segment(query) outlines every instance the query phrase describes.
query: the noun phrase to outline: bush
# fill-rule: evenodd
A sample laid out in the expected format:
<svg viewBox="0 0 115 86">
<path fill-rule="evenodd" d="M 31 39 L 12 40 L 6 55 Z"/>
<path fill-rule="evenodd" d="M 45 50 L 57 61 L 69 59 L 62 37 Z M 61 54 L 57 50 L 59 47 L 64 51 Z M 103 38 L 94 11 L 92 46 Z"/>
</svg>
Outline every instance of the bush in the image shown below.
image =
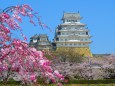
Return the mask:
<svg viewBox="0 0 115 86">
<path fill-rule="evenodd" d="M 65 84 L 106 84 L 115 83 L 115 79 L 107 79 L 103 80 L 69 80 L 69 82 Z"/>
<path fill-rule="evenodd" d="M 22 82 L 20 81 L 7 81 L 7 84 L 10 85 L 18 85 Z M 5 84 L 3 82 L 3 81 L 0 81 L 0 86 Z"/>
</svg>

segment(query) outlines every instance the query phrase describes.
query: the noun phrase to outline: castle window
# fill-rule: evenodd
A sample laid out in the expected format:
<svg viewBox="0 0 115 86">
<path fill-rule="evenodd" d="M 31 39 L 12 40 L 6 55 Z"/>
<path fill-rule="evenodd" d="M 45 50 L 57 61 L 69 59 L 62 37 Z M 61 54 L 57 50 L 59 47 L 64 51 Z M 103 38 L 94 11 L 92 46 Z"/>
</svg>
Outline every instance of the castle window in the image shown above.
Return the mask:
<svg viewBox="0 0 115 86">
<path fill-rule="evenodd" d="M 62 41 L 63 41 L 63 39 L 59 39 Z"/>
<path fill-rule="evenodd" d="M 40 38 L 41 41 L 47 41 L 47 38 Z"/>
<path fill-rule="evenodd" d="M 77 22 L 77 20 L 67 20 L 67 22 Z"/>
<path fill-rule="evenodd" d="M 86 32 L 86 35 L 88 35 L 88 32 Z"/>
<path fill-rule="evenodd" d="M 80 40 L 83 41 L 83 39 Z"/>
<path fill-rule="evenodd" d="M 76 44 L 74 43 L 74 45 L 78 45 Z"/>
<path fill-rule="evenodd" d="M 85 33 L 82 33 L 82 35 L 85 35 Z"/>
<path fill-rule="evenodd" d="M 56 41 L 59 41 L 59 38 L 56 38 Z"/>
<path fill-rule="evenodd" d="M 67 20 L 67 22 L 71 22 L 71 20 Z"/>
<path fill-rule="evenodd" d="M 85 45 L 84 43 L 83 45 Z"/>
<path fill-rule="evenodd" d="M 87 41 L 87 39 L 84 40 Z"/>
<path fill-rule="evenodd" d="M 70 45 L 72 45 L 71 43 Z"/>
<path fill-rule="evenodd" d="M 62 33 L 62 35 L 65 35 L 65 33 Z"/>
<path fill-rule="evenodd" d="M 37 39 L 33 39 L 33 43 L 36 43 L 37 41 Z"/>
<path fill-rule="evenodd" d="M 67 39 L 64 40 L 67 41 Z"/>
<path fill-rule="evenodd" d="M 62 33 L 58 32 L 58 36 L 59 35 Z"/>
<path fill-rule="evenodd" d="M 81 45 L 81 43 L 78 44 Z"/>
<path fill-rule="evenodd" d="M 46 45 L 46 42 L 42 42 L 41 45 Z"/>
</svg>

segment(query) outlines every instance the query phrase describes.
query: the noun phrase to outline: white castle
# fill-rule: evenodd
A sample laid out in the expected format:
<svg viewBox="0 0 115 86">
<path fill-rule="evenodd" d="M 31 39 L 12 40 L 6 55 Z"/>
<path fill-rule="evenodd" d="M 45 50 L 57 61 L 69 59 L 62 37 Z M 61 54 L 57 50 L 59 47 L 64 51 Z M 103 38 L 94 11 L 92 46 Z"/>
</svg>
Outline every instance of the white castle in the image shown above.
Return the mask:
<svg viewBox="0 0 115 86">
<path fill-rule="evenodd" d="M 34 36 L 30 38 L 30 46 L 32 46 L 39 50 L 53 50 L 51 49 L 58 51 L 69 50 L 74 49 L 75 51 L 76 52 L 85 56 L 89 56 L 92 57 L 92 53 L 90 51 L 89 45 L 92 41 L 90 40 L 91 36 L 90 37 L 88 28 L 84 27 L 87 25 L 85 24 L 80 22 L 80 21 L 82 18 L 79 13 L 64 13 L 63 17 L 62 19 L 63 23 L 59 25 L 58 26 L 56 29 L 54 40 L 54 41 L 52 44 L 48 39 L 48 38 L 46 34 L 36 35 L 34 35 Z"/>
<path fill-rule="evenodd" d="M 80 21 L 82 18 L 79 13 L 64 13 L 63 17 L 62 19 L 63 23 L 59 25 L 58 26 L 56 29 L 56 31 L 54 41 L 56 44 L 56 49 L 65 48 L 75 48 L 80 52 L 83 54 L 87 54 L 84 52 L 90 53 L 88 54 L 87 55 L 91 56 L 90 50 L 89 49 L 89 45 L 92 41 L 90 40 L 91 36 L 90 37 L 88 28 L 84 27 L 87 25 L 85 24 L 80 22 Z"/>
</svg>

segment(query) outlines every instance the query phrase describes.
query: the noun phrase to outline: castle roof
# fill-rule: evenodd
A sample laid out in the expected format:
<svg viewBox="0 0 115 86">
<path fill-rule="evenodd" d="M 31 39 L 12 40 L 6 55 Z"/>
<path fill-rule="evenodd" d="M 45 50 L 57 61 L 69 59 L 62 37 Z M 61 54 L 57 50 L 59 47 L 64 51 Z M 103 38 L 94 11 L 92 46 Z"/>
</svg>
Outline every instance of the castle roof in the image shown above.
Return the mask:
<svg viewBox="0 0 115 86">
<path fill-rule="evenodd" d="M 81 18 L 81 17 L 79 13 L 64 13 L 64 14 L 62 19 L 73 18 Z"/>
<path fill-rule="evenodd" d="M 39 34 L 39 37 L 48 37 L 47 34 Z"/>
<path fill-rule="evenodd" d="M 68 22 L 61 24 L 62 25 L 82 25 L 84 26 L 87 25 L 80 22 L 72 23 L 70 22 L 66 23 Z"/>
<path fill-rule="evenodd" d="M 43 37 L 46 37 L 44 38 L 48 37 L 47 34 L 38 34 L 40 35 L 36 34 L 35 35 L 31 37 L 31 39 L 35 39 Z"/>
<path fill-rule="evenodd" d="M 36 33 L 35 35 L 31 37 L 31 39 L 35 39 L 39 37 L 38 36 Z"/>
</svg>

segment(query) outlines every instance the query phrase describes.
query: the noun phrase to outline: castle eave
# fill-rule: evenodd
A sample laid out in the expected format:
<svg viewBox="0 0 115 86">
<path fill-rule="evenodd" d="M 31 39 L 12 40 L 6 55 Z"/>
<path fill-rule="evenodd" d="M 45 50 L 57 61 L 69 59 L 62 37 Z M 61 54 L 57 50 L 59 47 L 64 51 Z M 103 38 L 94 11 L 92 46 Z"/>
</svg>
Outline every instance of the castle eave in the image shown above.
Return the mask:
<svg viewBox="0 0 115 86">
<path fill-rule="evenodd" d="M 79 22 L 75 22 L 77 23 L 66 23 L 60 24 L 61 26 L 66 25 L 79 25 L 83 26 L 87 25 Z"/>
<path fill-rule="evenodd" d="M 91 38 L 93 36 L 85 35 L 86 36 L 82 35 L 59 35 L 56 37 L 62 38 L 66 38 L 70 37 L 70 38 L 74 37 L 79 38 Z"/>
<path fill-rule="evenodd" d="M 56 43 L 84 43 L 89 44 L 93 41 L 56 41 Z"/>
</svg>

